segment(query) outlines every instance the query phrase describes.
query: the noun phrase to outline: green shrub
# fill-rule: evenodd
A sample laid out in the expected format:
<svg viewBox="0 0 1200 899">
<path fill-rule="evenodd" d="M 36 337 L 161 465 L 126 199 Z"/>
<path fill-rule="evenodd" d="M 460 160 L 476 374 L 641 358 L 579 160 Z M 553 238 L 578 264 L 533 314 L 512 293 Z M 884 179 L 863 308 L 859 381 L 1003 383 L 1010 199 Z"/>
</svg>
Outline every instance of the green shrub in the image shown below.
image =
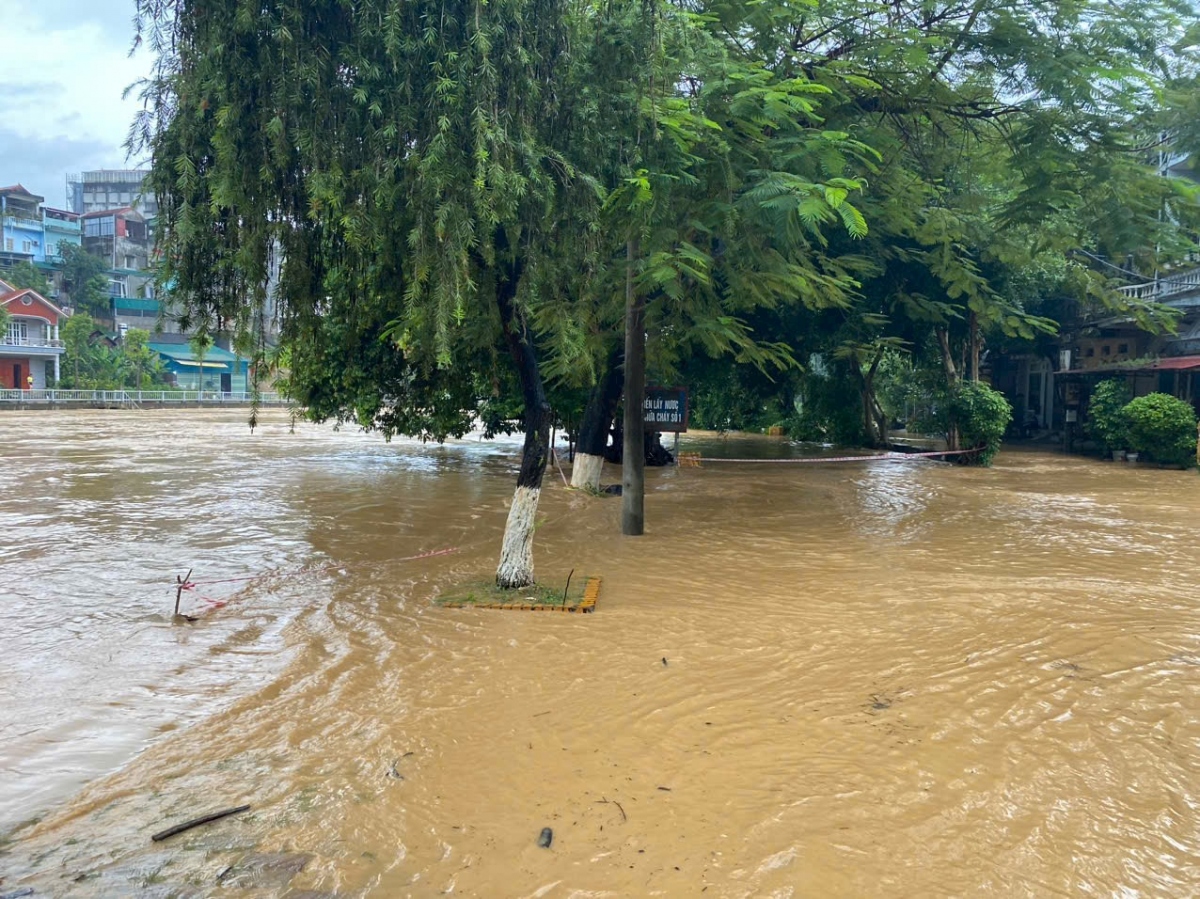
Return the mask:
<svg viewBox="0 0 1200 899">
<path fill-rule="evenodd" d="M 1129 445 L 1129 426 L 1125 408 L 1133 397 L 1124 378 L 1115 378 L 1100 382 L 1093 391 L 1088 405 L 1086 431 L 1094 439 L 1101 443 L 1105 449 L 1109 451 L 1127 449 Z"/>
<path fill-rule="evenodd" d="M 967 464 L 988 466 L 998 451 L 1005 431 L 1012 418 L 1012 408 L 1003 395 L 985 384 L 977 382 L 961 382 L 952 389 L 948 409 L 951 422 L 958 427 L 961 445 L 964 449 L 982 447 L 982 452 L 962 457 Z"/>
<path fill-rule="evenodd" d="M 1195 462 L 1197 418 L 1191 405 L 1168 394 L 1154 393 L 1132 400 L 1124 408 L 1129 430 L 1130 447 L 1140 454 L 1144 453 L 1158 463 L 1188 466 Z"/>
</svg>

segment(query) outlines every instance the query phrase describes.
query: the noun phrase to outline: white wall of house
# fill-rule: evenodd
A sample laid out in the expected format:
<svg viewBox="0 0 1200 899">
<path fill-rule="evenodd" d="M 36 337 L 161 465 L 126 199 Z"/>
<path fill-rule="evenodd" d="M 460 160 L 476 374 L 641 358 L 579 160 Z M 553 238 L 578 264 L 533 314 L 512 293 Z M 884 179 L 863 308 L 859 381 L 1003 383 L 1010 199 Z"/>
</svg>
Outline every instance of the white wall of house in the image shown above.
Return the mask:
<svg viewBox="0 0 1200 899">
<path fill-rule="evenodd" d="M 195 390 L 200 389 L 198 373 L 194 371 L 179 372 L 176 376 L 176 385 L 179 390 Z M 206 371 L 203 380 L 203 391 L 220 392 L 222 387 L 221 380 L 221 373 L 214 371 Z M 246 374 L 237 374 L 232 376 L 230 390 L 235 393 L 248 391 Z"/>
</svg>

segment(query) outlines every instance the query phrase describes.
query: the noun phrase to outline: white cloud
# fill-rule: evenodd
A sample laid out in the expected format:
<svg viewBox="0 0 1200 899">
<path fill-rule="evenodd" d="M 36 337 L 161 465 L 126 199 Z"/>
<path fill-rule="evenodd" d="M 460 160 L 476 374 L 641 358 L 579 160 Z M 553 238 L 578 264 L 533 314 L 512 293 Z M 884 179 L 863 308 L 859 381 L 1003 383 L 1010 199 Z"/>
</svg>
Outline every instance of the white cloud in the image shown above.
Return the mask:
<svg viewBox="0 0 1200 899">
<path fill-rule="evenodd" d="M 0 0 L 0 34 L 4 35 L 5 52 L 0 55 L 0 119 L 10 139 L 0 143 L 0 183 L 21 182 L 56 206 L 62 203 L 64 177 L 69 171 L 126 165 L 125 137 L 140 105 L 135 96 L 121 99 L 125 87 L 148 75 L 153 61 L 148 51 L 140 50 L 132 57 L 128 56 L 133 37 L 134 0 Z M 56 146 L 60 151 L 47 158 L 45 147 Z M 65 164 L 70 167 L 57 172 L 47 166 Z"/>
</svg>

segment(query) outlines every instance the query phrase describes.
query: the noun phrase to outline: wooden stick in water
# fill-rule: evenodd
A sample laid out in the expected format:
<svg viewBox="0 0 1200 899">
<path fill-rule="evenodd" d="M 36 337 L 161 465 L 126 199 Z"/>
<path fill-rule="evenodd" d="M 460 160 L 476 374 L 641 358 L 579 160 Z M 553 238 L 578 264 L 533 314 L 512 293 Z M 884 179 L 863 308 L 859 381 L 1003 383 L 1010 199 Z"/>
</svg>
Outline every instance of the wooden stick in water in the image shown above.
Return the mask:
<svg viewBox="0 0 1200 899">
<path fill-rule="evenodd" d="M 194 569 L 189 569 L 188 574 L 181 579 L 177 574 L 177 594 L 174 612 L 175 616 L 179 616 L 179 609 L 182 591 L 186 585 L 190 582 L 190 575 Z"/>
<path fill-rule="evenodd" d="M 201 825 L 215 821 L 236 814 L 244 812 L 250 809 L 251 805 L 243 805 L 237 807 L 226 809 L 197 818 L 169 828 L 152 835 L 152 841 L 158 842 Z"/>
</svg>

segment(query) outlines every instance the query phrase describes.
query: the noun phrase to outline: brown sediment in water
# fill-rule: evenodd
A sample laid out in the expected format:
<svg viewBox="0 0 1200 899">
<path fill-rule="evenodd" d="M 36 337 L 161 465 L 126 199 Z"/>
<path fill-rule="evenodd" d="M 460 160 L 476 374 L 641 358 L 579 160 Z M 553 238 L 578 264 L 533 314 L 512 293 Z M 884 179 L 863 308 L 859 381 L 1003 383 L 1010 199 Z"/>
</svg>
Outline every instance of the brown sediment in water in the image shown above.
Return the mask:
<svg viewBox="0 0 1200 899">
<path fill-rule="evenodd" d="M 200 895 L 283 895 L 287 889 L 374 896 L 767 895 L 1184 895 L 1200 881 L 1200 724 L 1195 713 L 1200 679 L 1200 547 L 1194 539 L 1200 477 L 1033 453 L 1005 452 L 991 471 L 925 463 L 648 470 L 647 537 L 619 536 L 619 504 L 546 484 L 535 548 L 539 576 L 562 584 L 571 568 L 603 575 L 603 601 L 594 616 L 516 615 L 435 607 L 433 597 L 492 571 L 514 478 L 514 446 L 418 447 L 305 426 L 293 437 L 280 422 L 248 437 L 237 416 L 199 415 L 177 430 L 155 412 L 91 416 L 6 416 L 2 421 L 26 460 L 6 473 L 0 520 L 13 540 L 0 563 L 0 586 L 20 663 L 0 674 L 6 697 L 0 739 L 5 784 L 22 787 L 24 802 L 0 799 L 0 820 L 15 824 L 24 808 L 52 808 L 2 852 L 3 891 L 28 882 L 57 897 L 189 884 Z M 170 579 L 195 564 L 197 581 L 308 567 L 312 574 L 234 588 L 227 604 L 190 625 L 170 624 Z M 207 810 L 249 803 L 254 811 L 177 836 L 178 846 L 150 848 L 149 834 Z M 147 750 L 63 803 L 52 784 L 102 774 L 148 741 Z M 748 440 L 723 447 L 730 456 L 787 451 L 779 444 Z M 407 562 L 392 561 L 449 546 L 458 552 Z"/>
</svg>

